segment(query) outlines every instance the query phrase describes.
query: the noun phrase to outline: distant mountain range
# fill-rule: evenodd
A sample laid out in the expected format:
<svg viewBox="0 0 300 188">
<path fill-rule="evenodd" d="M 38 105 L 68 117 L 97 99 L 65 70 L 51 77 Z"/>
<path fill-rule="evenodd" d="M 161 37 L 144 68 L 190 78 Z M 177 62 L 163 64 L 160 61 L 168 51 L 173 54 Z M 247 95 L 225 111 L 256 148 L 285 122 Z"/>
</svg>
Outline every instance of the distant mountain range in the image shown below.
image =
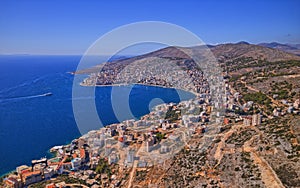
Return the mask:
<svg viewBox="0 0 300 188">
<path fill-rule="evenodd" d="M 258 45 L 260 46 L 276 49 L 291 53 L 295 54 L 300 56 L 300 44 L 283 44 L 275 42 L 270 42 L 272 43 L 259 43 Z"/>
<path fill-rule="evenodd" d="M 222 60 L 223 59 L 227 60 L 230 59 L 234 59 L 242 57 L 250 57 L 254 59 L 258 59 L 270 61 L 270 62 L 286 60 L 299 60 L 300 58 L 300 57 L 296 55 L 296 54 L 286 50 L 276 48 L 268 47 L 262 45 L 258 45 L 250 44 L 246 42 L 238 42 L 240 43 L 236 43 L 232 44 L 232 43 L 216 45 L 216 46 L 210 48 L 212 52 L 216 57 L 217 58 Z"/>
<path fill-rule="evenodd" d="M 221 59 L 227 60 L 236 59 L 242 57 L 250 57 L 254 59 L 258 59 L 265 60 L 272 62 L 276 61 L 295 60 L 300 60 L 300 57 L 286 50 L 281 49 L 277 48 L 266 47 L 261 45 L 250 44 L 246 42 L 242 41 L 237 43 L 231 43 L 215 45 L 207 45 L 207 46 L 218 60 L 223 60 Z M 133 60 L 146 58 L 151 57 L 167 57 L 187 59 L 190 58 L 179 49 L 185 49 L 181 47 L 168 47 L 159 50 L 132 58 L 127 60 Z M 196 51 L 206 50 L 201 46 L 197 46 L 193 47 L 187 47 L 192 50 Z"/>
<path fill-rule="evenodd" d="M 174 47 L 172 46 L 164 48 L 145 54 L 132 57 L 127 57 L 119 58 L 109 61 L 118 66 L 126 66 L 129 64 L 138 60 L 146 60 L 156 57 L 163 58 L 173 60 L 180 59 L 184 60 L 191 59 L 188 55 L 184 53 L 184 49 L 192 50 L 195 52 L 204 53 L 211 52 L 220 63 L 230 62 L 233 61 L 239 63 L 244 63 L 240 59 L 250 58 L 251 60 L 256 62 L 260 60 L 271 62 L 281 61 L 296 60 L 300 60 L 300 56 L 293 53 L 291 53 L 291 49 L 294 53 L 297 49 L 297 45 L 294 45 L 294 47 L 284 44 L 274 43 L 263 43 L 259 45 L 251 44 L 244 42 L 240 42 L 236 43 L 231 43 L 215 45 L 200 46 L 190 47 Z M 76 71 L 77 74 L 99 72 L 97 66 L 88 69 Z"/>
<path fill-rule="evenodd" d="M 300 57 L 291 52 L 292 49 L 297 51 L 297 46 L 294 47 L 286 45 L 284 45 L 290 48 L 279 48 L 280 44 L 277 45 L 273 47 L 252 44 L 242 41 L 237 43 L 231 43 L 215 45 L 207 45 L 207 48 L 203 48 L 203 46 L 187 47 L 188 49 L 192 49 L 195 51 L 200 51 L 209 48 L 216 58 L 220 60 L 225 58 L 226 59 L 234 59 L 242 57 L 252 57 L 253 59 L 257 59 L 266 60 L 271 62 L 285 60 L 300 60 Z M 174 58 L 189 59 L 190 57 L 185 54 L 179 49 L 186 49 L 183 47 L 172 47 L 172 46 L 153 51 L 155 52 L 148 53 L 123 60 L 117 60 L 122 61 L 130 62 L 138 59 L 142 59 L 152 57 L 165 57 Z M 300 49 L 299 50 L 300 53 Z"/>
</svg>

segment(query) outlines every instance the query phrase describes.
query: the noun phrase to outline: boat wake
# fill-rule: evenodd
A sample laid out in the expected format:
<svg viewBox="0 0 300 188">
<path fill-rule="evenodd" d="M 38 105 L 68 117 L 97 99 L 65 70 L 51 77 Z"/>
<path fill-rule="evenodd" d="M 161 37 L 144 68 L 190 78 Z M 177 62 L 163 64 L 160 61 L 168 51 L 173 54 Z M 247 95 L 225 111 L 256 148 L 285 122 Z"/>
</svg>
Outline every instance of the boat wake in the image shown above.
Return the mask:
<svg viewBox="0 0 300 188">
<path fill-rule="evenodd" d="M 43 97 L 51 96 L 53 94 L 50 92 L 47 93 L 35 95 L 23 96 L 12 97 L 6 98 L 0 98 L 0 102 L 15 100 L 18 100 L 29 99 Z"/>
<path fill-rule="evenodd" d="M 12 91 L 20 89 L 26 87 L 33 85 L 39 82 L 43 82 L 41 81 L 45 80 L 45 78 L 47 75 L 39 77 L 38 77 L 32 80 L 29 80 L 17 85 L 13 86 L 9 88 L 5 88 L 0 90 L 0 94 L 3 94 L 8 93 Z"/>
</svg>

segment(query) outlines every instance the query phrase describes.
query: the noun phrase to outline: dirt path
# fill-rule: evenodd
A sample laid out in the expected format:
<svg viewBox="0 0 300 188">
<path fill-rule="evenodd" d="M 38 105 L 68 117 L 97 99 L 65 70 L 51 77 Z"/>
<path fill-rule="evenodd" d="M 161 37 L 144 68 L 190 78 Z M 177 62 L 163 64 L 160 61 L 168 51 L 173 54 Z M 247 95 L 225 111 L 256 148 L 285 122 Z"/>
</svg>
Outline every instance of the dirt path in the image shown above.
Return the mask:
<svg viewBox="0 0 300 188">
<path fill-rule="evenodd" d="M 130 174 L 130 178 L 129 179 L 127 188 L 131 188 L 133 179 L 134 178 L 134 174 L 136 170 L 137 165 L 137 161 L 134 161 L 133 166 L 133 168 Z"/>
<path fill-rule="evenodd" d="M 133 164 L 133 168 L 130 174 L 129 180 L 127 188 L 131 188 L 132 186 L 132 182 L 135 175 L 136 169 L 138 164 L 138 160 L 134 160 Z M 136 153 L 135 156 L 138 156 L 140 152 L 141 152 L 143 147 L 140 147 Z"/>
<path fill-rule="evenodd" d="M 293 78 L 300 77 L 300 74 L 295 74 L 297 75 L 288 75 L 282 76 L 285 78 Z"/>
<path fill-rule="evenodd" d="M 224 135 L 222 137 L 220 142 L 218 143 L 217 148 L 215 152 L 214 157 L 218 162 L 214 167 L 214 168 L 218 166 L 220 163 L 222 158 L 223 158 L 224 153 L 221 149 L 225 147 L 225 142 L 233 133 L 237 131 L 238 128 L 242 127 L 242 124 L 236 124 L 238 125 L 234 125 L 228 132 L 224 133 Z"/>
<path fill-rule="evenodd" d="M 259 168 L 261 172 L 262 180 L 268 188 L 284 188 L 284 187 L 282 183 L 272 168 L 265 159 L 258 154 L 255 149 L 255 148 L 251 147 L 250 145 L 255 138 L 258 137 L 263 134 L 257 127 L 251 126 L 251 129 L 255 130 L 258 134 L 254 136 L 249 140 L 245 142 L 243 147 L 244 151 L 249 152 L 250 152 L 251 156 L 251 157 L 256 165 L 258 165 Z M 232 134 L 232 133 L 236 132 L 241 125 L 234 125 L 231 130 L 225 133 L 221 140 L 218 144 L 214 157 L 218 162 L 215 166 L 215 167 L 219 165 L 223 157 L 224 153 L 221 149 L 225 147 L 225 142 Z"/>
<path fill-rule="evenodd" d="M 254 136 L 248 141 L 246 142 L 245 143 L 243 147 L 245 152 L 250 152 L 251 156 L 251 157 L 256 165 L 258 165 L 259 168 L 261 172 L 262 181 L 265 183 L 266 187 L 271 188 L 284 188 L 284 187 L 282 183 L 272 168 L 265 159 L 258 154 L 255 149 L 256 148 L 252 148 L 250 145 L 254 138 L 256 138 L 258 135 Z"/>
</svg>

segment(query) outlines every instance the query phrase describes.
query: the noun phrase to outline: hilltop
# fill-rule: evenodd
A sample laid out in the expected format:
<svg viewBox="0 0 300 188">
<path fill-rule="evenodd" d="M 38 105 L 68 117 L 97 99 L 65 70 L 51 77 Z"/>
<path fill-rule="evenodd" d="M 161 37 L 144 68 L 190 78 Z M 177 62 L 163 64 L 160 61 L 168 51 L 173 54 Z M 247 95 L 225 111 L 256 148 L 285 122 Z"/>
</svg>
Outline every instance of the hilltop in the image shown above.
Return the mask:
<svg viewBox="0 0 300 188">
<path fill-rule="evenodd" d="M 255 61 L 261 60 L 272 62 L 278 61 L 295 60 L 300 60 L 300 57 L 296 55 L 276 49 L 265 47 L 244 42 L 240 42 L 233 44 L 232 43 L 216 45 L 216 46 L 212 45 L 202 46 L 189 47 L 185 48 L 172 46 L 161 49 L 142 55 L 121 59 L 107 63 L 115 66 L 115 65 L 123 67 L 123 68 L 132 63 L 139 60 L 147 60 L 147 58 L 154 58 L 152 57 L 161 58 L 168 58 L 173 60 L 179 59 L 192 60 L 183 50 L 188 50 L 203 51 L 204 54 L 209 48 L 213 54 L 219 62 L 223 63 L 229 61 L 239 60 L 239 58 L 246 59 L 248 58 Z M 95 66 L 97 67 L 77 71 L 76 74 L 83 74 L 97 72 L 100 66 Z"/>
<path fill-rule="evenodd" d="M 270 62 L 286 60 L 300 60 L 300 57 L 297 56 L 280 50 L 261 46 L 252 44 L 242 43 L 237 43 L 235 44 L 224 44 L 218 45 L 212 48 L 211 49 L 214 55 L 222 61 L 223 60 L 232 60 L 243 57 L 244 58 L 251 58 L 257 60 L 265 60 Z"/>
</svg>

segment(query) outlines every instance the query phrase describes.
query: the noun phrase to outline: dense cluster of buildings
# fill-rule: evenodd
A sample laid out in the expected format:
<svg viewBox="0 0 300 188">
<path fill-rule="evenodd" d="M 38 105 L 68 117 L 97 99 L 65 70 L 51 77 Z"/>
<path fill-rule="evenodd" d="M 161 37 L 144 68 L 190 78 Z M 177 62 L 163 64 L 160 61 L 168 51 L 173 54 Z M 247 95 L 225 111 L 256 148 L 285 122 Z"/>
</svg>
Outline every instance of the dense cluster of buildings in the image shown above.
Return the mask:
<svg viewBox="0 0 300 188">
<path fill-rule="evenodd" d="M 16 168 L 16 172 L 11 174 L 6 178 L 4 180 L 5 184 L 9 187 L 25 187 L 32 184 L 45 180 L 49 180 L 54 176 L 59 175 L 65 173 L 70 173 L 74 171 L 80 169 L 81 165 L 88 161 L 88 156 L 86 156 L 86 151 L 83 146 L 77 143 L 77 141 L 73 141 L 69 146 L 56 146 L 50 150 L 56 152 L 56 157 L 51 159 L 43 158 L 39 160 L 32 160 L 31 165 L 32 166 L 22 165 Z M 76 144 L 77 149 L 79 145 L 79 149 L 70 150 L 70 148 L 74 146 Z"/>
<path fill-rule="evenodd" d="M 278 117 L 278 116 L 282 116 L 288 113 L 291 114 L 300 114 L 300 99 L 297 99 L 293 102 L 289 102 L 286 100 L 282 100 L 281 103 L 287 107 L 285 108 L 274 108 L 273 112 L 273 116 Z"/>
<path fill-rule="evenodd" d="M 122 185 L 122 180 L 123 176 L 119 173 L 115 174 L 106 174 L 108 173 L 97 174 L 95 170 L 99 164 L 99 159 L 105 159 L 108 165 L 118 164 L 121 168 L 131 168 L 136 161 L 137 168 L 145 168 L 171 157 L 178 152 L 181 148 L 185 146 L 190 136 L 203 134 L 208 130 L 214 108 L 219 105 L 211 103 L 211 95 L 205 92 L 198 95 L 193 99 L 176 104 L 172 103 L 168 104 L 162 104 L 155 107 L 153 111 L 137 120 L 128 120 L 107 126 L 100 129 L 91 131 L 79 138 L 72 141 L 69 145 L 52 147 L 51 152 L 55 152 L 55 157 L 50 159 L 33 160 L 31 167 L 24 165 L 17 167 L 16 172 L 11 174 L 5 178 L 5 184 L 9 187 L 22 187 L 45 180 L 47 180 L 61 174 L 66 174 L 71 178 L 79 179 L 85 182 L 90 187 L 109 186 Z M 238 92 L 233 93 L 228 84 L 225 84 L 227 100 L 225 106 L 227 111 L 226 116 L 223 121 L 225 125 L 233 121 L 235 122 L 240 121 L 246 126 L 256 126 L 262 123 L 262 114 L 258 113 L 251 115 L 240 115 L 240 111 L 246 112 L 253 107 L 253 101 L 248 101 L 244 104 L 240 104 L 238 100 L 242 97 Z M 291 113 L 299 112 L 300 104 L 300 100 L 298 99 L 292 103 L 285 104 L 293 109 L 288 108 L 286 112 Z M 274 116 L 282 115 L 283 111 L 280 109 L 274 108 Z M 210 89 L 202 84 L 201 90 L 206 91 Z M 63 187 L 67 184 L 62 183 L 57 186 Z M 55 183 L 48 186 L 57 187 Z"/>
<path fill-rule="evenodd" d="M 195 134 L 201 134 L 205 132 L 209 122 L 210 113 L 212 108 L 209 99 L 209 95 L 200 95 L 195 98 L 188 101 L 184 101 L 177 104 L 173 103 L 160 105 L 156 106 L 152 112 L 144 116 L 138 120 L 127 120 L 120 123 L 110 125 L 98 130 L 94 130 L 73 141 L 69 145 L 63 146 L 54 146 L 50 151 L 55 153 L 55 157 L 50 159 L 32 160 L 32 166 L 23 165 L 17 168 L 15 174 L 11 174 L 5 179 L 5 183 L 11 187 L 20 187 L 46 180 L 61 174 L 68 174 L 69 177 L 81 179 L 91 186 L 100 184 L 99 179 L 95 178 L 95 170 L 99 163 L 99 159 L 104 158 L 109 165 L 116 164 L 126 167 L 132 167 L 134 162 L 138 159 L 137 166 L 142 168 L 153 165 L 158 160 L 162 160 L 171 156 L 177 152 L 183 147 L 190 135 Z M 106 181 L 102 180 L 102 174 L 100 178 L 102 183 Z M 111 177 L 107 173 L 106 176 Z"/>
<path fill-rule="evenodd" d="M 132 167 L 136 161 L 136 166 L 142 168 L 147 167 L 171 157 L 182 149 L 186 144 L 192 135 L 199 135 L 205 133 L 210 126 L 213 117 L 217 117 L 217 122 L 221 122 L 220 117 L 220 110 L 214 114 L 215 109 L 222 108 L 224 98 L 223 94 L 224 89 L 221 80 L 217 79 L 223 77 L 217 72 L 213 70 L 217 67 L 209 68 L 210 64 L 203 65 L 202 68 L 211 70 L 211 72 L 207 72 L 208 79 L 204 79 L 203 73 L 192 60 L 160 58 L 153 57 L 146 60 L 138 60 L 133 63 L 114 63 L 108 64 L 101 68 L 101 72 L 96 74 L 91 74 L 90 77 L 83 81 L 82 85 L 103 85 L 135 83 L 150 85 L 155 85 L 178 88 L 195 93 L 196 97 L 187 101 L 183 101 L 178 104 L 171 103 L 156 106 L 153 111 L 138 120 L 128 120 L 115 124 L 110 125 L 100 129 L 92 131 L 73 141 L 69 145 L 52 147 L 51 152 L 55 152 L 55 157 L 45 161 L 36 161 L 31 167 L 25 166 L 18 167 L 15 174 L 10 174 L 5 180 L 6 185 L 13 185 L 10 187 L 20 187 L 25 186 L 51 178 L 61 174 L 66 174 L 70 177 L 84 181 L 88 186 L 107 185 L 109 180 L 113 179 L 116 181 L 123 178 L 115 175 L 104 173 L 96 175 L 94 170 L 98 167 L 100 159 L 104 159 L 110 165 L 117 164 L 125 168 Z M 113 182 L 115 186 L 121 182 Z"/>
<path fill-rule="evenodd" d="M 222 122 L 226 125 L 231 123 L 240 121 L 244 126 L 254 126 L 261 125 L 263 114 L 250 112 L 253 107 L 253 101 L 247 101 L 243 104 L 239 103 L 242 95 L 231 88 L 226 80 L 224 85 L 216 77 L 220 78 L 220 75 L 205 75 L 192 64 L 188 64 L 189 68 L 184 68 L 180 65 L 174 67 L 174 62 L 170 64 L 164 60 L 162 61 L 158 58 L 151 58 L 146 61 L 139 60 L 132 64 L 125 64 L 123 65 L 113 64 L 103 68 L 104 71 L 97 74 L 93 74 L 83 82 L 83 85 L 101 85 L 135 83 L 173 87 L 191 91 L 197 94 L 195 98 L 187 101 L 183 101 L 177 104 L 172 103 L 168 104 L 162 104 L 155 107 L 153 111 L 137 120 L 128 120 L 107 126 L 100 129 L 91 131 L 67 145 L 53 147 L 50 151 L 55 153 L 55 157 L 51 159 L 44 161 L 45 159 L 34 161 L 32 166 L 30 167 L 24 165 L 17 168 L 15 173 L 8 176 L 5 180 L 6 185 L 13 187 L 20 187 L 25 186 L 51 178 L 61 174 L 66 174 L 71 178 L 79 179 L 90 187 L 109 186 L 121 186 L 123 177 L 122 173 L 110 173 L 104 172 L 98 175 L 96 172 L 100 160 L 104 159 L 108 165 L 112 165 L 117 164 L 120 169 L 128 169 L 136 165 L 137 168 L 143 168 L 151 166 L 173 156 L 185 146 L 191 136 L 205 134 L 211 127 L 212 117 L 220 117 L 223 112 L 214 110 L 223 108 L 227 110 L 226 117 Z M 287 108 L 283 109 L 275 108 L 272 116 L 279 116 L 285 113 L 298 113 L 300 106 L 300 98 L 292 103 L 282 102 Z M 216 123 L 221 126 L 221 119 L 216 121 Z M 209 79 L 203 79 L 204 76 Z"/>
<path fill-rule="evenodd" d="M 90 75 L 90 77 L 85 79 L 81 84 L 90 86 L 99 85 L 111 85 L 130 84 L 134 83 L 138 84 L 151 85 L 179 88 L 189 91 L 199 93 L 203 93 L 207 92 L 209 88 L 207 83 L 203 77 L 203 72 L 197 68 L 197 65 L 189 60 L 179 60 L 175 63 L 174 60 L 169 60 L 165 58 L 152 57 L 146 60 L 138 60 L 134 62 L 129 64 L 119 63 L 118 62 L 112 63 L 108 63 L 103 67 L 99 73 L 94 73 Z"/>
<path fill-rule="evenodd" d="M 49 166 L 46 158 L 43 158 L 36 163 L 32 162 L 32 166 L 23 165 L 16 168 L 16 172 L 14 174 L 10 174 L 4 181 L 8 187 L 15 187 L 19 188 L 30 185 L 31 184 L 39 182 L 43 180 L 48 180 L 54 175 L 57 173 L 57 170 L 53 165 Z"/>
</svg>

